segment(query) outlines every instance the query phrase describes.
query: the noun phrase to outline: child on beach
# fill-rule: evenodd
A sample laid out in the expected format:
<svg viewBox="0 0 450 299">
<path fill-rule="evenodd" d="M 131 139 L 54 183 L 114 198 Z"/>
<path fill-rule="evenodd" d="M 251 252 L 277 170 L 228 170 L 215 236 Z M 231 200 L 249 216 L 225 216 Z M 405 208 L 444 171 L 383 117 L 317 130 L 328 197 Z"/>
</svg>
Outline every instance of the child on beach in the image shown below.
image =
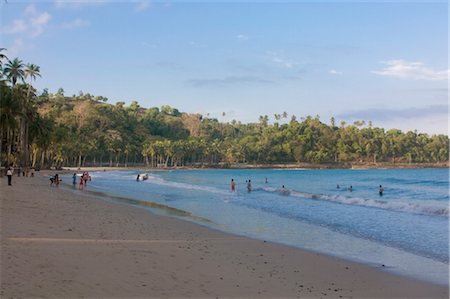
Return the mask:
<svg viewBox="0 0 450 299">
<path fill-rule="evenodd" d="M 55 174 L 54 181 L 57 187 L 58 186 L 59 186 L 60 181 L 61 181 L 58 174 Z"/>
<path fill-rule="evenodd" d="M 79 186 L 79 190 L 83 190 L 84 180 L 83 176 L 80 177 Z"/>
</svg>

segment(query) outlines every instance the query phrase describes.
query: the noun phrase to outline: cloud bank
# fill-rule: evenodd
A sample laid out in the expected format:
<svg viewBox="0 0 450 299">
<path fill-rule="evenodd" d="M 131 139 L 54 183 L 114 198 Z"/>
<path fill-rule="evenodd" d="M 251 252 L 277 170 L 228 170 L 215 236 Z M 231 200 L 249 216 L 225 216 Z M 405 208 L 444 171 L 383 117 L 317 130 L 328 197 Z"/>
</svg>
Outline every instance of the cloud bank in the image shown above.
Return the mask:
<svg viewBox="0 0 450 299">
<path fill-rule="evenodd" d="M 411 62 L 403 60 L 388 60 L 390 61 L 381 62 L 386 66 L 381 70 L 371 72 L 378 75 L 379 75 L 402 79 L 423 80 L 437 81 L 442 80 L 448 80 L 450 70 L 435 70 L 428 67 L 422 62 Z"/>
</svg>

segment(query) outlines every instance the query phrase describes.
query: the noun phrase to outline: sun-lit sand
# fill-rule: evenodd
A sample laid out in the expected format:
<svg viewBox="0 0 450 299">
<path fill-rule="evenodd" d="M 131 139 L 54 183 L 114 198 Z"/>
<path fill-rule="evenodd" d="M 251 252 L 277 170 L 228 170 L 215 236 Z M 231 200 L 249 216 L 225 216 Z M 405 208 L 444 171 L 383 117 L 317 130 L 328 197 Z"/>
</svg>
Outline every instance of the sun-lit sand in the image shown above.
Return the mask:
<svg viewBox="0 0 450 299">
<path fill-rule="evenodd" d="M 156 215 L 142 208 L 111 202 L 83 191 L 60 187 L 49 187 L 49 181 L 45 172 L 37 172 L 35 178 L 13 176 L 13 186 L 7 186 L 6 176 L 0 179 L 1 226 L 1 298 L 49 297 L 58 298 L 129 298 L 133 297 L 174 298 L 255 298 L 448 298 L 448 288 L 394 275 L 383 270 L 294 248 L 219 232 L 182 220 Z"/>
</svg>

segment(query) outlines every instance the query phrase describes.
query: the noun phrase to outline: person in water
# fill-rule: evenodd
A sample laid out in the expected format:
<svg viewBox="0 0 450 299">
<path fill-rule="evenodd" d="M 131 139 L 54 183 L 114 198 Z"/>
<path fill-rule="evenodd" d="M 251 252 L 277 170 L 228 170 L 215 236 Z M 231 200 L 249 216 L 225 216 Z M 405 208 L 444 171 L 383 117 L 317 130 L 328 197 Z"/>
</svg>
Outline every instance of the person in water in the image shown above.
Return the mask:
<svg viewBox="0 0 450 299">
<path fill-rule="evenodd" d="M 353 191 L 353 187 L 351 185 L 348 189 L 348 191 L 352 192 Z"/>
<path fill-rule="evenodd" d="M 340 189 L 339 183 L 336 188 L 339 189 Z"/>
<path fill-rule="evenodd" d="M 138 174 L 136 180 L 137 181 L 139 181 L 140 177 L 140 174 Z"/>
<path fill-rule="evenodd" d="M 289 190 L 286 188 L 285 187 L 283 184 L 280 190 L 280 193 L 284 195 L 288 195 L 289 194 Z"/>
<path fill-rule="evenodd" d="M 52 178 L 51 180 L 51 184 L 50 184 L 52 187 L 53 183 L 57 186 L 59 186 L 59 184 L 61 180 L 62 179 L 60 179 L 58 174 L 55 174 L 52 181 Z"/>
<path fill-rule="evenodd" d="M 268 179 L 266 177 L 265 179 L 265 183 L 267 184 L 268 183 Z"/>
<path fill-rule="evenodd" d="M 234 192 L 236 191 L 236 186 L 234 180 L 235 179 L 231 179 L 231 191 Z"/>
<path fill-rule="evenodd" d="M 248 192 L 251 192 L 252 190 L 251 180 L 248 180 L 247 184 L 247 188 Z"/>
<path fill-rule="evenodd" d="M 73 181 L 73 185 L 75 186 L 77 182 L 76 183 L 77 177 L 75 172 L 72 177 Z"/>
<path fill-rule="evenodd" d="M 379 187 L 379 196 L 383 196 L 384 189 L 381 184 Z"/>
<path fill-rule="evenodd" d="M 83 190 L 84 186 L 84 181 L 83 176 L 84 175 L 80 176 L 79 185 L 79 190 Z"/>
</svg>

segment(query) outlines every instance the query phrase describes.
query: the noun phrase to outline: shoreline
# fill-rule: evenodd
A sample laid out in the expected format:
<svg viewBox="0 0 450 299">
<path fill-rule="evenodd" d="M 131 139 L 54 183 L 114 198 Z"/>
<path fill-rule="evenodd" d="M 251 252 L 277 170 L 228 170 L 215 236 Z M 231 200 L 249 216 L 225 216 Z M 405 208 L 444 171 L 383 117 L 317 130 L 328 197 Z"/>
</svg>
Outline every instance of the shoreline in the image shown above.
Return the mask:
<svg viewBox="0 0 450 299">
<path fill-rule="evenodd" d="M 292 247 L 219 232 L 201 225 L 167 216 L 160 216 L 141 208 L 127 204 L 120 204 L 104 197 L 59 188 L 49 188 L 45 175 L 50 171 L 37 172 L 35 178 L 23 177 L 13 177 L 13 187 L 6 186 L 6 179 L 0 181 L 2 222 L 2 281 L 1 296 L 86 297 L 132 296 L 145 297 L 266 297 L 301 297 L 316 298 L 325 296 L 334 298 L 387 297 L 448 298 L 448 286 L 437 285 L 397 275 L 365 265 Z"/>
<path fill-rule="evenodd" d="M 175 170 L 198 170 L 219 169 L 224 170 L 229 169 L 233 170 L 240 169 L 318 169 L 354 169 L 358 170 L 371 169 L 414 169 L 437 168 L 450 168 L 450 162 L 432 163 L 393 163 L 389 162 L 369 163 L 352 163 L 326 163 L 322 164 L 308 163 L 285 163 L 263 164 L 258 164 L 238 163 L 226 165 L 216 165 L 206 164 L 194 166 L 179 166 L 157 167 L 151 167 L 142 165 L 136 166 L 98 166 L 86 166 L 78 167 L 64 166 L 60 169 L 53 168 L 47 169 L 42 169 L 42 171 L 95 171 L 128 170 L 156 171 Z"/>
</svg>

